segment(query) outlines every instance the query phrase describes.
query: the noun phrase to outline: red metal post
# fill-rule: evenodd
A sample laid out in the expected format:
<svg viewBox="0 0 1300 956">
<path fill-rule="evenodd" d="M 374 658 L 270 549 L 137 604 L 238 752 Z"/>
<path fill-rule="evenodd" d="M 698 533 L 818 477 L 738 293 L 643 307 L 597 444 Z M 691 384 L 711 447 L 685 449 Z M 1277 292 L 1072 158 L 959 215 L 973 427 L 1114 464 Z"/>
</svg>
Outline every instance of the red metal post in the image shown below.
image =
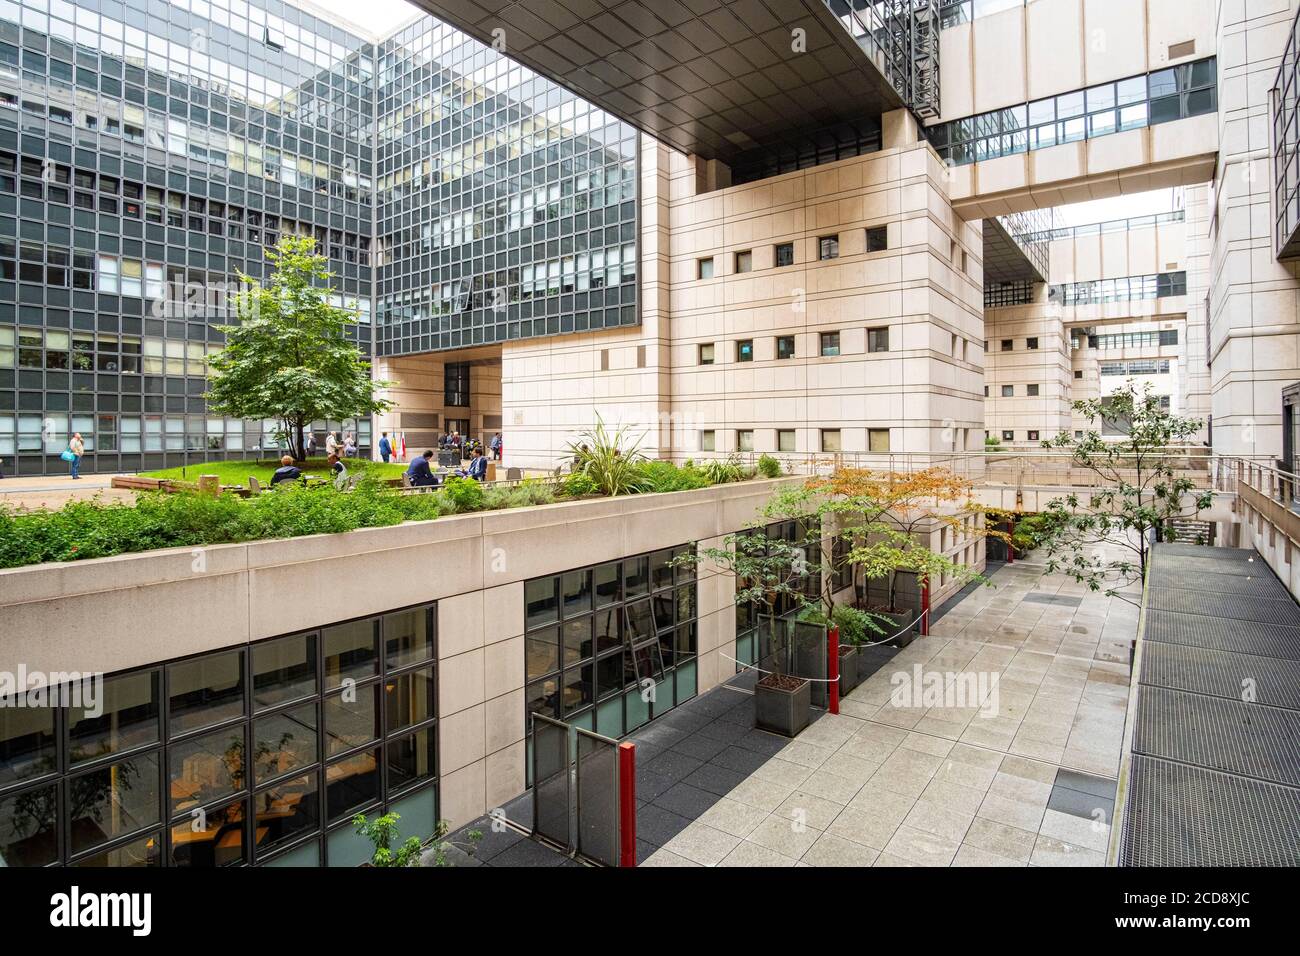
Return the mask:
<svg viewBox="0 0 1300 956">
<path fill-rule="evenodd" d="M 840 714 L 839 653 L 839 632 L 838 627 L 832 626 L 827 629 L 828 643 L 828 662 L 827 667 L 828 685 L 828 708 L 830 714 Z"/>
<path fill-rule="evenodd" d="M 921 596 L 921 620 L 920 635 L 925 636 L 929 634 L 930 591 L 928 577 L 923 582 Z"/>
<path fill-rule="evenodd" d="M 620 855 L 619 867 L 635 867 L 637 842 L 636 833 L 636 822 L 635 745 L 630 742 L 621 742 L 618 747 L 619 771 Z"/>
</svg>

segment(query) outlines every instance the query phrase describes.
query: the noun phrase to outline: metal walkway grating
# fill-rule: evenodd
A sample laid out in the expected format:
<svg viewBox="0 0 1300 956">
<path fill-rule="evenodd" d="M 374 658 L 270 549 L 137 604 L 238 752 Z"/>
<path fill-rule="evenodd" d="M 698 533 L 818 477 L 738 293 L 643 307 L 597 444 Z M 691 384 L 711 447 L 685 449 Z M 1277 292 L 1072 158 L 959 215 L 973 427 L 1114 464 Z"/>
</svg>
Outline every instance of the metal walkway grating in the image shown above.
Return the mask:
<svg viewBox="0 0 1300 956">
<path fill-rule="evenodd" d="M 1143 684 L 1240 701 L 1245 693 L 1250 692 L 1256 702 L 1264 705 L 1300 708 L 1300 661 L 1282 660 L 1176 644 L 1151 642 L 1144 649 L 1140 680 Z"/>
<path fill-rule="evenodd" d="M 1300 660 L 1300 628 L 1220 619 L 1193 614 L 1149 611 L 1143 636 L 1144 641 L 1180 644 L 1281 659 Z"/>
<path fill-rule="evenodd" d="M 1164 610 L 1237 620 L 1295 626 L 1300 626 L 1300 609 L 1289 597 L 1286 601 L 1243 597 L 1236 595 L 1208 594 L 1193 590 L 1152 587 L 1148 589 L 1148 607 L 1154 610 Z"/>
<path fill-rule="evenodd" d="M 1122 866 L 1300 866 L 1300 790 L 1238 777 L 1135 754 L 1132 763 L 1118 863 Z"/>
<path fill-rule="evenodd" d="M 1122 763 L 1117 812 L 1120 823 L 1115 845 L 1119 865 L 1146 866 L 1300 865 L 1300 608 L 1256 551 L 1160 543 L 1153 551 L 1139 646 L 1141 670 L 1134 689 L 1136 703 L 1130 715 L 1132 743 Z"/>
</svg>

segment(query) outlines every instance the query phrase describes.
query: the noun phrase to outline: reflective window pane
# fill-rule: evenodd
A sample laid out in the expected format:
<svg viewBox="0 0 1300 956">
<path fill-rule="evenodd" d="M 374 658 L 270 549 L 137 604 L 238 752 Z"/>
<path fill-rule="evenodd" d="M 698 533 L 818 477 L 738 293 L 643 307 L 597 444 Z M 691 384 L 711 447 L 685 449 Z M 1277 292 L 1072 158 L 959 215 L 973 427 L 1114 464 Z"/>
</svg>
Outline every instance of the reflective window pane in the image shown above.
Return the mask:
<svg viewBox="0 0 1300 956">
<path fill-rule="evenodd" d="M 75 853 L 160 822 L 160 766 L 159 753 L 154 751 L 71 778 L 68 788 L 70 850 Z"/>
<path fill-rule="evenodd" d="M 320 819 L 320 808 L 317 772 L 282 781 L 256 794 L 253 799 L 253 839 L 259 859 L 266 853 L 318 828 Z"/>
<path fill-rule="evenodd" d="M 315 763 L 319 759 L 316 703 L 312 702 L 302 706 L 259 718 L 253 723 L 253 758 L 255 781 L 260 783 Z"/>
<path fill-rule="evenodd" d="M 211 867 L 243 864 L 247 862 L 246 815 L 244 801 L 239 800 L 173 826 L 170 832 L 172 865 L 180 867 Z"/>
<path fill-rule="evenodd" d="M 173 744 L 169 747 L 169 770 L 171 777 L 169 788 L 171 813 L 193 812 L 196 808 L 244 788 L 246 784 L 245 765 L 245 724 L 235 726 Z"/>
<path fill-rule="evenodd" d="M 253 648 L 253 698 L 255 711 L 314 694 L 316 690 L 316 634 L 305 634 L 257 644 Z"/>
<path fill-rule="evenodd" d="M 433 668 L 405 673 L 387 680 L 385 686 L 385 710 L 388 734 L 433 718 L 435 714 L 435 688 Z"/>
<path fill-rule="evenodd" d="M 376 620 L 365 620 L 328 628 L 322 630 L 325 683 L 326 688 L 338 687 L 345 679 L 360 680 L 375 674 L 378 669 L 378 629 Z"/>
<path fill-rule="evenodd" d="M 386 615 L 383 622 L 386 663 L 389 668 L 397 668 L 431 659 L 433 655 L 433 636 L 429 620 L 430 614 L 425 607 Z"/>
<path fill-rule="evenodd" d="M 97 717 L 90 716 L 86 707 L 70 707 L 68 714 L 71 762 L 76 763 L 159 741 L 159 718 L 161 707 L 161 671 L 151 670 L 105 679 L 103 686 L 103 700 L 94 708 L 103 712 Z"/>
<path fill-rule="evenodd" d="M 343 759 L 328 766 L 326 771 L 327 807 L 327 818 L 330 823 L 350 816 L 378 800 L 380 796 L 379 749 L 370 749 Z"/>
<path fill-rule="evenodd" d="M 325 746 L 327 755 L 337 754 L 370 742 L 380 736 L 379 684 L 372 684 L 351 689 L 324 699 Z"/>
<path fill-rule="evenodd" d="M 434 776 L 436 772 L 435 737 L 434 729 L 430 727 L 421 730 L 412 735 L 387 742 L 386 754 L 389 791 L 393 792 Z M 414 834 L 422 837 L 429 834 Z"/>
<path fill-rule="evenodd" d="M 15 698 L 4 702 L 7 706 L 0 707 L 0 787 L 53 772 L 57 769 L 54 732 L 55 708 L 40 706 L 15 706 L 23 699 Z"/>
<path fill-rule="evenodd" d="M 170 665 L 168 671 L 170 695 L 169 708 L 169 733 L 174 734 L 194 730 L 244 714 L 243 650 L 211 655 Z"/>
<path fill-rule="evenodd" d="M 0 864 L 6 867 L 44 866 L 58 859 L 57 831 L 57 783 L 0 798 Z"/>
</svg>

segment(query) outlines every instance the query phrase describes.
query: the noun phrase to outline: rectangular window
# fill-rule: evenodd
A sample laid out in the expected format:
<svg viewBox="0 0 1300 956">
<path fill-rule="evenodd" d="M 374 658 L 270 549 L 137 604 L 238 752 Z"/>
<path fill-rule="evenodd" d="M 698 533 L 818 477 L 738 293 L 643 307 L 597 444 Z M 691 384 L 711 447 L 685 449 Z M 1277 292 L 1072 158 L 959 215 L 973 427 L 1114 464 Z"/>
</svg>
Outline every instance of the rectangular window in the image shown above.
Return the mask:
<svg viewBox="0 0 1300 956">
<path fill-rule="evenodd" d="M 470 363 L 447 363 L 444 367 L 444 405 L 455 407 L 470 407 L 471 402 L 470 379 Z"/>
<path fill-rule="evenodd" d="M 779 336 L 776 340 L 776 356 L 778 360 L 790 359 L 795 357 L 795 336 Z"/>
<path fill-rule="evenodd" d="M 753 445 L 753 431 L 746 429 L 736 431 L 737 443 L 737 450 L 741 452 L 751 452 L 754 450 Z"/>
<path fill-rule="evenodd" d="M 1083 370 L 1074 370 L 1074 377 L 1077 381 L 1083 379 L 1084 375 Z"/>
<path fill-rule="evenodd" d="M 890 350 L 889 337 L 889 327 L 867 328 L 867 349 L 868 353 L 887 352 Z"/>
<path fill-rule="evenodd" d="M 736 350 L 736 361 L 741 363 L 752 362 L 754 358 L 753 343 L 753 339 L 746 339 L 737 341 Z"/>
<path fill-rule="evenodd" d="M 735 269 L 736 273 L 748 273 L 752 271 L 752 251 L 747 251 L 749 250 L 736 253 L 735 260 Z"/>
<path fill-rule="evenodd" d="M 1027 432 L 1027 437 L 1029 441 L 1039 441 L 1039 431 L 1035 430 L 1031 430 Z"/>
<path fill-rule="evenodd" d="M 779 430 L 777 434 L 777 450 L 781 452 L 796 452 L 796 432 L 793 430 L 786 430 Z"/>
<path fill-rule="evenodd" d="M 838 453 L 842 451 L 841 442 L 841 431 L 838 429 L 821 429 L 821 451 L 825 453 Z"/>
<path fill-rule="evenodd" d="M 774 258 L 776 267 L 780 268 L 790 266 L 794 264 L 794 244 L 790 242 L 777 244 L 774 248 Z"/>
<path fill-rule="evenodd" d="M 839 332 L 825 332 L 820 334 L 820 354 L 824 357 L 832 357 L 840 355 L 840 336 Z"/>
<path fill-rule="evenodd" d="M 1014 385 L 1003 385 L 1001 388 L 1001 397 L 1014 397 Z"/>
<path fill-rule="evenodd" d="M 1030 337 L 1026 339 L 1026 349 L 1036 350 L 1039 346 L 1039 341 L 1037 337 Z"/>
<path fill-rule="evenodd" d="M 824 261 L 838 258 L 839 254 L 839 236 L 830 236 L 822 237 L 818 238 L 819 259 Z"/>
<path fill-rule="evenodd" d="M 873 453 L 886 453 L 891 450 L 890 435 L 890 429 L 869 429 L 868 433 L 869 451 Z"/>
<path fill-rule="evenodd" d="M 1037 397 L 1040 393 L 1040 386 L 1037 384 L 1029 384 L 1027 387 L 1027 395 L 1030 397 Z"/>
<path fill-rule="evenodd" d="M 1014 431 L 1010 430 L 1002 430 L 1002 439 L 1006 441 L 1010 441 L 1014 440 Z"/>
<path fill-rule="evenodd" d="M 715 346 L 711 343 L 699 345 L 698 349 L 699 355 L 699 365 L 710 365 L 714 364 L 715 356 Z"/>
<path fill-rule="evenodd" d="M 1001 351 L 1005 352 L 1013 350 L 1013 340 L 1009 339 L 1004 339 L 1006 340 L 1001 340 Z"/>
<path fill-rule="evenodd" d="M 701 258 L 697 260 L 697 278 L 703 280 L 714 278 L 714 260 L 711 256 L 706 258 Z"/>
<path fill-rule="evenodd" d="M 888 246 L 888 230 L 886 226 L 879 226 L 877 227 L 869 227 L 866 231 L 866 252 L 871 253 L 887 250 Z"/>
<path fill-rule="evenodd" d="M 705 430 L 700 433 L 700 451 L 716 451 L 716 432 L 713 430 Z"/>
</svg>

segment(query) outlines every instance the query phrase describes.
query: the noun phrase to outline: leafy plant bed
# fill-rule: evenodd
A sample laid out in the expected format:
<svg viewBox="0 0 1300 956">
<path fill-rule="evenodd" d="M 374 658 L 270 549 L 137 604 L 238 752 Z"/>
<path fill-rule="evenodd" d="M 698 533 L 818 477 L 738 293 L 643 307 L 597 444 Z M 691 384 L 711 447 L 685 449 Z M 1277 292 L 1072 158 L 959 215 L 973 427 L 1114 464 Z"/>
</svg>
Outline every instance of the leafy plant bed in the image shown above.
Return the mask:
<svg viewBox="0 0 1300 956">
<path fill-rule="evenodd" d="M 916 638 L 916 633 L 914 625 L 916 618 L 916 612 L 910 609 L 904 610 L 892 608 L 873 606 L 864 608 L 877 617 L 882 627 L 892 636 L 887 642 L 891 646 L 901 649 L 909 645 Z"/>
<path fill-rule="evenodd" d="M 755 684 L 755 724 L 758 729 L 794 738 L 810 723 L 811 687 L 809 680 L 783 675 L 772 674 L 766 676 Z"/>
</svg>

